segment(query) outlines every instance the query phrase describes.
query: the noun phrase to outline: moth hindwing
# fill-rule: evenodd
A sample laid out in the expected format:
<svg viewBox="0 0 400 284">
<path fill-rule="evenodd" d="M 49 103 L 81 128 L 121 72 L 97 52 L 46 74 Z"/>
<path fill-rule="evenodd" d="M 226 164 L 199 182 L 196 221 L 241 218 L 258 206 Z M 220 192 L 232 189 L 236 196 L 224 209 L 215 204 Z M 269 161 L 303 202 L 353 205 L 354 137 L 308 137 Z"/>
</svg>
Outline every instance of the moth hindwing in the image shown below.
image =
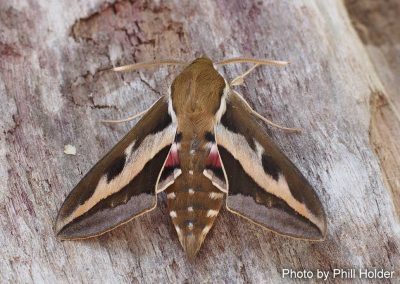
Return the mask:
<svg viewBox="0 0 400 284">
<path fill-rule="evenodd" d="M 156 194 L 162 191 L 166 191 L 168 209 L 180 241 L 189 257 L 195 257 L 221 208 L 225 195 L 227 209 L 263 227 L 291 237 L 318 240 L 324 238 L 326 231 L 325 213 L 319 200 L 311 186 L 300 172 L 278 148 L 258 124 L 256 117 L 247 103 L 237 94 L 232 92 L 224 79 L 215 69 L 211 60 L 205 57 L 196 59 L 177 76 L 171 86 L 171 95 L 159 99 L 131 131 L 102 159 L 96 164 L 71 192 L 60 209 L 55 228 L 59 236 L 65 239 L 78 239 L 99 235 L 120 225 L 145 212 L 152 210 L 156 205 Z M 136 65 L 121 68 L 134 69 Z"/>
</svg>

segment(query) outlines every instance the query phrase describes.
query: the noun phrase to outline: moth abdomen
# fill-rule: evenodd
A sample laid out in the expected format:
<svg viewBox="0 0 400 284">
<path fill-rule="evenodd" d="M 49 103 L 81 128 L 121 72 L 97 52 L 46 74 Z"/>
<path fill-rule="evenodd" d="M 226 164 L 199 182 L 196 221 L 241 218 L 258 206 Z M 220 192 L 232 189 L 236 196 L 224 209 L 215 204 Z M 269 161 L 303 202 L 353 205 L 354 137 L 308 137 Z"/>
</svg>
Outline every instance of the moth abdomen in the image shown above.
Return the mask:
<svg viewBox="0 0 400 284">
<path fill-rule="evenodd" d="M 210 230 L 215 220 L 222 205 L 224 195 L 215 189 L 211 182 L 201 175 L 196 175 L 192 178 L 190 174 L 183 174 L 181 178 L 176 181 L 171 187 L 166 190 L 167 194 L 167 202 L 169 213 L 181 243 L 184 249 L 190 258 L 194 257 L 199 249 L 207 234 Z M 192 183 L 187 183 L 184 181 L 192 180 Z"/>
</svg>

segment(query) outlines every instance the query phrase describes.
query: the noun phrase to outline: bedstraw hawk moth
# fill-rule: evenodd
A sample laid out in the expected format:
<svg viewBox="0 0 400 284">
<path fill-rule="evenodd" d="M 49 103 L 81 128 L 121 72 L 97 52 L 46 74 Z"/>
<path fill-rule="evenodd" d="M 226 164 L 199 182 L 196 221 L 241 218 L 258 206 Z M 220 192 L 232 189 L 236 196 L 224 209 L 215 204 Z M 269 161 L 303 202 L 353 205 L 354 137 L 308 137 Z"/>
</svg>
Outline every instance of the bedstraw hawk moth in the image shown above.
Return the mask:
<svg viewBox="0 0 400 284">
<path fill-rule="evenodd" d="M 206 57 L 201 57 L 189 64 L 173 81 L 168 95 L 160 98 L 144 115 L 128 134 L 88 172 L 67 197 L 59 212 L 56 223 L 56 233 L 62 239 L 82 239 L 100 235 L 121 225 L 140 215 L 153 210 L 157 203 L 157 193 L 166 192 L 168 210 L 181 244 L 191 259 L 196 255 L 213 224 L 224 202 L 227 209 L 265 228 L 290 237 L 312 240 L 323 240 L 326 233 L 326 217 L 320 201 L 309 183 L 295 166 L 279 149 L 259 124 L 259 118 L 242 97 L 230 87 L 236 84 L 230 84 L 216 71 L 216 64 Z M 235 60 L 227 60 L 219 64 L 231 63 Z M 258 64 L 266 64 L 259 61 L 249 61 Z"/>
</svg>

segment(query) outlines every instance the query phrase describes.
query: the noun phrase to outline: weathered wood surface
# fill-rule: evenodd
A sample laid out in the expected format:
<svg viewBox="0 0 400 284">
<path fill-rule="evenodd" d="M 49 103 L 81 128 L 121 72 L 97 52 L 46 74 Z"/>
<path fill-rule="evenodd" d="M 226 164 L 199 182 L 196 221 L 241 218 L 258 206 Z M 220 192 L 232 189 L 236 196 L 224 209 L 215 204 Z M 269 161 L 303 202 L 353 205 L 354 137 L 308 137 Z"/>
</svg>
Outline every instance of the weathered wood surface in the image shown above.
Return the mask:
<svg viewBox="0 0 400 284">
<path fill-rule="evenodd" d="M 375 104 L 375 98 L 392 98 L 392 105 L 399 107 L 398 79 L 398 66 L 387 61 L 391 55 L 398 64 L 399 36 L 384 43 L 360 40 L 347 13 L 346 6 L 351 8 L 352 20 L 366 7 L 346 0 L 346 5 L 339 1 L 207 1 L 192 2 L 170 1 L 152 3 L 139 1 L 111 3 L 99 0 L 85 1 L 19 1 L 0 1 L 0 105 L 2 116 L 0 123 L 0 253 L 0 282 L 85 282 L 157 283 L 162 282 L 263 282 L 286 283 L 281 277 L 282 268 L 320 269 L 372 267 L 394 270 L 396 279 L 383 281 L 396 283 L 400 276 L 400 227 L 395 205 L 399 208 L 398 140 L 389 140 L 399 128 L 395 108 Z M 287 134 L 274 129 L 267 130 L 315 187 L 328 215 L 328 236 L 325 242 L 313 243 L 285 238 L 263 230 L 225 211 L 221 213 L 194 263 L 187 262 L 161 199 L 158 209 L 98 238 L 76 242 L 60 242 L 54 237 L 53 226 L 58 209 L 67 194 L 85 173 L 135 122 L 111 126 L 99 123 L 99 119 L 123 117 L 143 110 L 167 91 L 168 86 L 179 69 L 168 68 L 122 75 L 99 71 L 107 67 L 156 58 L 178 58 L 190 61 L 203 52 L 215 60 L 240 55 L 288 60 L 293 63 L 285 68 L 260 68 L 246 80 L 246 87 L 238 88 L 257 111 L 279 123 L 304 128 L 302 135 Z M 221 71 L 230 79 L 247 66 L 229 66 Z M 78 152 L 75 157 L 63 154 L 64 144 L 75 144 Z M 364 32 L 375 26 L 361 25 Z M 388 66 L 376 67 L 385 60 Z"/>
<path fill-rule="evenodd" d="M 371 115 L 370 132 L 370 140 L 380 158 L 381 163 L 384 170 L 384 179 L 392 194 L 398 217 L 400 214 L 400 122 L 400 83 L 399 79 L 400 73 L 400 23 L 399 19 L 400 11 L 400 2 L 396 0 L 382 1 L 359 1 L 347 0 L 346 4 L 354 26 L 361 38 L 378 75 L 382 83 L 382 88 L 373 92 L 370 98 Z"/>
</svg>

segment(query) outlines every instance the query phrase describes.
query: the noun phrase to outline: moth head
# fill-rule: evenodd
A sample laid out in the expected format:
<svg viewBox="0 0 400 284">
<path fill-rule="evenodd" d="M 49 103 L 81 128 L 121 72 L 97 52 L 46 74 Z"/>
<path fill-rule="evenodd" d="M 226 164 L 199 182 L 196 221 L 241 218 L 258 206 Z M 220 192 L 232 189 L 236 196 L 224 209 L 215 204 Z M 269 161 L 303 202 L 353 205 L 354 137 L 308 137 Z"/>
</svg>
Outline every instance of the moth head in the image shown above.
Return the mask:
<svg viewBox="0 0 400 284">
<path fill-rule="evenodd" d="M 198 67 L 202 66 L 213 67 L 213 63 L 211 59 L 205 55 L 201 55 L 203 56 L 197 58 L 190 63 L 188 67 Z"/>
</svg>

